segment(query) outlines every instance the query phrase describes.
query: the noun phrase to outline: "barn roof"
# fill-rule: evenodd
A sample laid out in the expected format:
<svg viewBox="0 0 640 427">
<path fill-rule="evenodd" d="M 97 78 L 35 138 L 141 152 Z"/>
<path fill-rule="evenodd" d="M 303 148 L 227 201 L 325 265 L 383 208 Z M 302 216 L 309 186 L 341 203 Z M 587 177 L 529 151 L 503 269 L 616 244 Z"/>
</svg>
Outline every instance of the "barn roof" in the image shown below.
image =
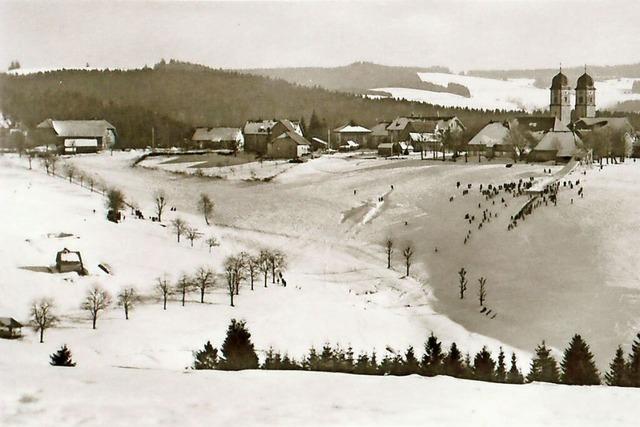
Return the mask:
<svg viewBox="0 0 640 427">
<path fill-rule="evenodd" d="M 509 129 L 504 122 L 490 122 L 484 127 L 470 140 L 469 145 L 483 145 L 487 147 L 491 147 L 502 144 L 509 131 Z"/>
<path fill-rule="evenodd" d="M 314 142 L 321 145 L 327 146 L 327 142 L 319 138 L 315 137 L 313 137 L 312 140 Z"/>
<path fill-rule="evenodd" d="M 340 127 L 335 130 L 336 132 L 341 133 L 371 133 L 371 130 L 362 126 L 356 125 L 352 125 L 348 124 Z"/>
<path fill-rule="evenodd" d="M 98 143 L 97 139 L 89 139 L 85 138 L 83 139 L 79 139 L 75 138 L 77 139 L 66 139 L 64 142 L 64 146 L 67 147 L 97 147 Z"/>
<path fill-rule="evenodd" d="M 392 149 L 394 147 L 395 143 L 382 143 L 378 145 L 378 149 Z"/>
<path fill-rule="evenodd" d="M 58 252 L 57 254 L 61 262 L 79 262 L 81 261 L 80 257 L 80 253 L 77 251 L 71 251 L 66 248 L 62 249 L 64 250 Z"/>
<path fill-rule="evenodd" d="M 260 121 L 247 121 L 243 128 L 243 134 L 264 134 L 271 130 L 278 122 L 274 120 L 262 120 Z"/>
<path fill-rule="evenodd" d="M 391 122 L 380 122 L 371 128 L 371 135 L 374 136 L 388 136 L 388 132 L 387 128 L 390 123 Z"/>
<path fill-rule="evenodd" d="M 52 128 L 59 137 L 103 137 L 108 129 L 115 131 L 115 127 L 105 120 L 58 120 L 48 119 L 38 124 L 37 128 Z"/>
<path fill-rule="evenodd" d="M 568 130 L 564 124 L 554 116 L 520 116 L 515 119 L 518 125 L 523 127 L 530 132 L 546 132 L 554 130 L 555 131 L 566 131 Z"/>
<path fill-rule="evenodd" d="M 0 326 L 2 326 L 8 328 L 20 328 L 24 326 L 21 323 L 17 321 L 13 318 L 7 317 L 0 317 Z"/>
<path fill-rule="evenodd" d="M 298 145 L 310 145 L 309 141 L 305 138 L 298 132 L 299 126 L 288 120 L 282 120 L 281 122 L 284 126 L 285 130 L 281 133 L 273 136 L 272 142 L 276 140 L 288 137 L 295 143 Z"/>
<path fill-rule="evenodd" d="M 408 117 L 398 117 L 392 121 L 387 128 L 389 130 L 404 130 L 410 122 L 414 127 L 418 123 L 433 123 L 433 127 L 435 128 L 435 125 L 440 122 L 448 122 L 452 120 L 456 119 L 456 116 L 412 116 Z"/>
<path fill-rule="evenodd" d="M 542 139 L 533 150 L 536 151 L 556 151 L 556 157 L 572 157 L 582 146 L 582 142 L 579 137 L 572 132 L 568 131 L 563 132 L 547 132 Z"/>
<path fill-rule="evenodd" d="M 197 128 L 194 133 L 192 137 L 192 141 L 211 141 L 215 142 L 228 141 L 236 141 L 241 131 L 239 128 L 225 127 L 216 127 L 212 128 Z"/>
</svg>

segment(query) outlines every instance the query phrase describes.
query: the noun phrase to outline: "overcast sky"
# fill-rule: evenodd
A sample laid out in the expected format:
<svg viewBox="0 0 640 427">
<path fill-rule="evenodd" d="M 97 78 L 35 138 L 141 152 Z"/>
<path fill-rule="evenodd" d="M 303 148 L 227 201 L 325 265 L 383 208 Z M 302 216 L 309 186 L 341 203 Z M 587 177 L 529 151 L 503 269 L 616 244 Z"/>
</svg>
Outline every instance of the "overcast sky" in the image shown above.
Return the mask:
<svg viewBox="0 0 640 427">
<path fill-rule="evenodd" d="M 153 64 L 161 58 L 174 58 L 224 68 L 295 66 L 335 66 L 362 60 L 391 65 L 445 65 L 455 70 L 508 68 L 555 67 L 561 62 L 566 65 L 631 63 L 640 61 L 640 0 L 584 1 L 562 0 L 510 1 L 460 0 L 319 2 L 315 1 L 244 2 L 88 1 L 0 1 L 0 69 L 5 69 L 11 60 L 19 60 L 24 68 L 90 65 L 104 67 L 136 67 Z"/>
</svg>

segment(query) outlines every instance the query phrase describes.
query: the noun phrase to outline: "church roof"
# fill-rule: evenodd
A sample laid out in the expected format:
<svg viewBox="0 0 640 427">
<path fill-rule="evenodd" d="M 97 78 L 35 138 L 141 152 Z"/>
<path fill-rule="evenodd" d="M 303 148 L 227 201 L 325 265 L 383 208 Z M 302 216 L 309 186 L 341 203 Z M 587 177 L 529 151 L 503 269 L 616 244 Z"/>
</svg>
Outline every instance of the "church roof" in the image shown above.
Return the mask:
<svg viewBox="0 0 640 427">
<path fill-rule="evenodd" d="M 560 72 L 555 76 L 553 77 L 552 82 L 551 89 L 562 89 L 567 87 L 568 85 L 568 78 L 561 72 Z"/>
<path fill-rule="evenodd" d="M 570 157 L 576 154 L 582 146 L 582 142 L 577 135 L 569 131 L 565 131 L 559 132 L 553 131 L 545 134 L 541 141 L 535 146 L 534 151 L 556 151 L 556 157 Z"/>
<path fill-rule="evenodd" d="M 595 89 L 594 86 L 594 82 L 591 76 L 589 75 L 586 72 L 578 78 L 577 83 L 576 89 Z"/>
</svg>

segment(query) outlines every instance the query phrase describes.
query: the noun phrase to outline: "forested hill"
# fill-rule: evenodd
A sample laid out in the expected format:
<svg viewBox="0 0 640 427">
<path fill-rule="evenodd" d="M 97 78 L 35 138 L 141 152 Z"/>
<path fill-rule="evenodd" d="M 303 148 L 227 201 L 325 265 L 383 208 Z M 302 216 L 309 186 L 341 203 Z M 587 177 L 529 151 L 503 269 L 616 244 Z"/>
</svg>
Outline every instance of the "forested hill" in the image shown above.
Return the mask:
<svg viewBox="0 0 640 427">
<path fill-rule="evenodd" d="M 19 76 L 0 74 L 0 111 L 30 128 L 46 118 L 69 119 L 105 118 L 116 126 L 122 143 L 127 146 L 138 147 L 149 145 L 152 126 L 156 128 L 156 140 L 160 145 L 176 144 L 189 136 L 195 126 L 241 126 L 247 119 L 268 118 L 280 118 L 303 119 L 308 122 L 313 110 L 325 127 L 333 127 L 351 120 L 370 126 L 381 120 L 414 113 L 420 115 L 457 114 L 471 131 L 478 129 L 489 120 L 505 118 L 504 112 L 488 112 L 438 107 L 422 103 L 386 99 L 372 100 L 356 95 L 294 85 L 281 80 L 201 67 L 159 67 L 125 71 L 65 70 Z"/>
<path fill-rule="evenodd" d="M 327 68 L 323 67 L 275 68 L 238 70 L 242 72 L 274 78 L 282 79 L 291 83 L 312 87 L 316 86 L 331 90 L 354 93 L 367 93 L 371 88 L 398 87 L 453 93 L 469 97 L 469 90 L 465 86 L 453 84 L 448 87 L 442 86 L 427 82 L 423 82 L 418 76 L 418 72 L 436 72 L 449 73 L 448 68 L 438 66 L 425 68 L 413 67 L 387 66 L 366 62 L 357 62 L 344 66 Z"/>
<path fill-rule="evenodd" d="M 524 69 L 502 70 L 471 70 L 466 73 L 469 75 L 498 79 L 519 78 L 526 78 L 535 79 L 536 86 L 547 89 L 552 79 L 558 72 L 558 68 L 548 68 L 546 69 Z M 633 64 L 604 66 L 587 66 L 587 71 L 594 79 L 599 80 L 622 78 L 640 78 L 640 62 Z M 584 74 L 584 66 L 578 66 L 576 67 L 563 67 L 562 71 L 568 78 L 571 85 L 574 85 L 580 75 Z"/>
</svg>

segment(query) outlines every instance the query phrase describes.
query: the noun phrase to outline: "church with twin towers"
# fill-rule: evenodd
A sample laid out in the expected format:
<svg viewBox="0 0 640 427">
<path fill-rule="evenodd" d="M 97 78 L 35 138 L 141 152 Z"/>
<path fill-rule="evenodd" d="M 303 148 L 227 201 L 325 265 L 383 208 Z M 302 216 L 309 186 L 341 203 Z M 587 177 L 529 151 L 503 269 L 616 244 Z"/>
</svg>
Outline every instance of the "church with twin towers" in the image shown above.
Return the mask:
<svg viewBox="0 0 640 427">
<path fill-rule="evenodd" d="M 550 110 L 551 114 L 564 124 L 567 125 L 571 123 L 572 119 L 577 120 L 581 118 L 592 118 L 596 116 L 595 95 L 596 91 L 592 77 L 586 71 L 585 65 L 585 73 L 578 78 L 575 89 L 575 110 L 572 105 L 572 100 L 573 90 L 569 84 L 568 79 L 562 72 L 562 67 L 558 74 L 553 77 L 550 89 Z"/>
</svg>

